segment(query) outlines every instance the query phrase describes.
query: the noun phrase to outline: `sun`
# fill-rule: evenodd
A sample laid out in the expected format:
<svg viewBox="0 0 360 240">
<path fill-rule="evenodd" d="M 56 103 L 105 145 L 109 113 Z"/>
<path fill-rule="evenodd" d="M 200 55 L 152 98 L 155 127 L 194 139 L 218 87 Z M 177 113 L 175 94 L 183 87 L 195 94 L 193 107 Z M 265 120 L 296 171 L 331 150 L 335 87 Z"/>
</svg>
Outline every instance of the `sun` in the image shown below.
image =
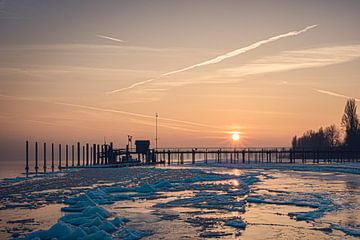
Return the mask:
<svg viewBox="0 0 360 240">
<path fill-rule="evenodd" d="M 232 136 L 233 141 L 238 141 L 240 138 L 240 133 L 238 132 L 234 132 L 233 131 Z"/>
</svg>

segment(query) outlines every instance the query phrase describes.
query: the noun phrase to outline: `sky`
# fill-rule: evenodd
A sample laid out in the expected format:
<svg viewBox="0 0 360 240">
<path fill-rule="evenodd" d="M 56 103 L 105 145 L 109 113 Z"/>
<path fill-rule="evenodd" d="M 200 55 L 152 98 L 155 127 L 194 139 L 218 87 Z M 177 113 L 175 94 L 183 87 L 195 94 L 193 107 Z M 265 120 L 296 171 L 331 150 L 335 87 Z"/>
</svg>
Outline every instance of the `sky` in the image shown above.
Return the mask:
<svg viewBox="0 0 360 240">
<path fill-rule="evenodd" d="M 339 126 L 346 99 L 351 97 L 360 100 L 360 33 L 358 25 L 360 21 L 360 1 L 342 0 L 293 1 L 289 0 L 237 1 L 195 0 L 191 1 L 147 0 L 116 1 L 84 0 L 70 1 L 48 0 L 1 0 L 0 5 L 0 145 L 1 159 L 23 158 L 24 140 L 63 143 L 85 142 L 98 143 L 111 140 L 118 146 L 126 145 L 127 135 L 132 135 L 134 139 L 150 139 L 154 147 L 155 131 L 155 113 L 159 113 L 158 124 L 158 147 L 215 146 L 240 146 L 244 147 L 289 146 L 293 135 L 300 135 L 307 130 L 335 124 Z M 231 132 L 240 132 L 240 141 L 235 143 L 231 139 Z"/>
</svg>

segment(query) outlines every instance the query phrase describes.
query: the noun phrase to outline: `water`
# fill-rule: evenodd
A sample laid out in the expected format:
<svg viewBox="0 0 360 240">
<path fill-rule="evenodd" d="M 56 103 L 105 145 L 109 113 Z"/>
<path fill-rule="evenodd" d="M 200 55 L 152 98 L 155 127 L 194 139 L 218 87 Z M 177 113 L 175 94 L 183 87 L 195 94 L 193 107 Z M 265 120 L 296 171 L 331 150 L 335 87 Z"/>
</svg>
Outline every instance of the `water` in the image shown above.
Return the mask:
<svg viewBox="0 0 360 240">
<path fill-rule="evenodd" d="M 190 185 L 186 189 L 179 191 L 162 191 L 157 197 L 144 199 L 140 198 L 124 201 L 119 201 L 103 207 L 120 216 L 129 218 L 130 222 L 125 225 L 131 228 L 153 232 L 153 234 L 143 239 L 199 239 L 217 237 L 224 239 L 232 239 L 237 238 L 248 239 L 355 239 L 355 238 L 331 227 L 333 224 L 359 230 L 360 222 L 360 175 L 351 174 L 295 171 L 285 170 L 268 170 L 254 169 L 250 170 L 207 167 L 199 167 L 205 171 L 233 175 L 232 179 L 207 182 Z M 29 193 L 33 194 L 36 202 L 41 202 L 46 197 L 56 196 L 55 200 L 66 198 L 66 190 L 73 194 L 77 194 L 96 186 L 106 186 L 116 182 L 125 185 L 143 184 L 145 182 L 155 182 L 161 179 L 178 180 L 184 177 L 197 176 L 193 173 L 189 175 L 186 171 L 189 167 L 185 166 L 179 167 L 175 166 L 170 168 L 160 168 L 169 170 L 166 176 L 148 168 L 108 169 L 90 169 L 50 179 L 33 180 L 34 184 L 28 188 Z M 192 198 L 200 193 L 216 194 L 220 195 L 230 193 L 229 190 L 238 189 L 238 178 L 246 174 L 253 174 L 262 180 L 250 186 L 250 196 L 266 196 L 270 199 L 290 200 L 294 198 L 300 199 L 305 197 L 310 202 L 313 198 L 323 201 L 328 200 L 337 207 L 312 221 L 298 221 L 288 215 L 293 212 L 307 212 L 314 211 L 312 207 L 279 204 L 245 203 L 244 210 L 229 210 L 218 205 L 208 208 L 204 202 L 199 205 L 189 204 L 177 204 L 159 207 L 174 200 Z M 14 229 L 23 227 L 20 232 L 24 233 L 38 229 L 48 229 L 63 214 L 59 209 L 64 206 L 55 202 L 48 204 L 44 203 L 40 208 L 32 209 L 21 208 L 0 210 L 1 239 L 10 237 Z M 247 224 L 245 229 L 236 229 L 225 224 L 228 219 L 237 217 L 243 219 Z M 15 185 L 19 190 L 19 197 L 23 188 L 20 183 Z M 240 195 L 238 201 L 242 200 Z"/>
<path fill-rule="evenodd" d="M 20 161 L 8 161 L 0 160 L 0 179 L 9 178 L 13 178 L 15 177 L 22 176 L 25 171 L 25 163 Z"/>
</svg>

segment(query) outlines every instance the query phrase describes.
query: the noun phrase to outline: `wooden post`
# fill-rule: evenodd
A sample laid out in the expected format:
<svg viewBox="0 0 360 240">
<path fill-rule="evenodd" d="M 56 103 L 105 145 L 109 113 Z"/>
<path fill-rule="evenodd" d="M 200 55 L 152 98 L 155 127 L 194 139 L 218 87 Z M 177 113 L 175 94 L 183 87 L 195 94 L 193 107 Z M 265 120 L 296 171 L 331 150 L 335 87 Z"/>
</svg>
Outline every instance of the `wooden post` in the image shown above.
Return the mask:
<svg viewBox="0 0 360 240">
<path fill-rule="evenodd" d="M 272 152 L 273 151 L 269 150 L 269 161 L 271 164 L 272 160 Z"/>
<path fill-rule="evenodd" d="M 35 142 L 35 171 L 37 175 L 38 172 L 38 142 Z"/>
<path fill-rule="evenodd" d="M 45 174 L 46 172 L 46 166 L 47 164 L 46 163 L 47 159 L 46 152 L 47 154 L 46 149 L 46 143 L 44 143 L 43 146 L 43 170 Z"/>
<path fill-rule="evenodd" d="M 103 165 L 104 163 L 104 145 L 101 145 L 101 163 L 99 164 Z"/>
<path fill-rule="evenodd" d="M 69 157 L 68 152 L 68 144 L 66 144 L 66 167 L 67 169 L 69 165 L 68 164 Z"/>
<path fill-rule="evenodd" d="M 89 145 L 90 144 L 86 143 L 86 166 L 90 165 L 89 164 Z"/>
<path fill-rule="evenodd" d="M 171 154 L 169 149 L 168 151 L 168 165 L 170 165 L 171 161 Z"/>
<path fill-rule="evenodd" d="M 96 163 L 97 156 L 96 155 L 96 144 L 93 144 L 93 165 L 97 164 Z"/>
<path fill-rule="evenodd" d="M 82 146 L 82 166 L 85 166 L 85 146 L 86 145 Z"/>
<path fill-rule="evenodd" d="M 89 164 L 92 165 L 93 160 L 93 156 L 92 152 L 93 154 L 93 149 L 91 145 L 90 146 L 90 150 L 89 154 L 90 156 L 90 160 Z"/>
<path fill-rule="evenodd" d="M 55 161 L 54 158 L 55 160 L 54 153 L 54 143 L 52 143 L 52 148 L 51 149 L 52 155 L 51 153 L 52 158 L 52 162 L 51 167 L 53 173 L 54 171 L 55 166 L 54 161 Z"/>
<path fill-rule="evenodd" d="M 243 149 L 242 154 L 242 162 L 245 163 L 245 149 Z"/>
<path fill-rule="evenodd" d="M 100 164 L 100 146 L 101 145 L 97 144 L 97 157 L 96 164 Z"/>
<path fill-rule="evenodd" d="M 72 143 L 72 167 L 74 167 L 75 155 L 75 151 L 74 153 L 75 148 L 74 150 L 74 146 Z"/>
<path fill-rule="evenodd" d="M 80 166 L 80 142 L 77 142 L 77 166 Z"/>
<path fill-rule="evenodd" d="M 195 149 L 192 149 L 192 164 L 195 164 Z"/>
<path fill-rule="evenodd" d="M 61 144 L 59 144 L 59 151 L 58 152 L 59 156 L 58 163 L 59 161 L 58 168 L 61 172 L 62 165 L 61 167 L 61 160 L 62 162 L 61 155 Z"/>
<path fill-rule="evenodd" d="M 26 172 L 26 176 L 28 176 L 29 168 L 29 143 L 30 142 L 26 141 L 26 164 L 25 168 Z"/>
</svg>

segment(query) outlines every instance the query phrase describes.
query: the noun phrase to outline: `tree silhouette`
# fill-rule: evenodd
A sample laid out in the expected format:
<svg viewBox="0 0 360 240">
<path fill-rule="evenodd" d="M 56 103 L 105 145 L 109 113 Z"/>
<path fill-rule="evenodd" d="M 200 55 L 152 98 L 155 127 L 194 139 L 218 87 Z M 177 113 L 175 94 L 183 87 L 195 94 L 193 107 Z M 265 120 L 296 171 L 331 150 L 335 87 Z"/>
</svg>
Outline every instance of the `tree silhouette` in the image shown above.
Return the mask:
<svg viewBox="0 0 360 240">
<path fill-rule="evenodd" d="M 344 143 L 345 147 L 350 149 L 354 149 L 359 146 L 360 142 L 360 129 L 359 120 L 356 112 L 357 108 L 355 101 L 355 99 L 349 99 L 346 104 L 343 117 L 342 118 L 341 124 L 345 131 L 345 136 Z"/>
<path fill-rule="evenodd" d="M 344 142 L 342 143 L 340 139 L 340 132 L 334 124 L 326 128 L 320 127 L 318 131 L 310 130 L 306 132 L 300 137 L 294 136 L 292 140 L 292 149 L 297 150 L 304 150 L 308 149 L 313 150 L 326 150 L 337 149 L 356 150 L 360 150 L 360 122 L 356 111 L 357 109 L 355 99 L 349 99 L 346 103 L 344 111 L 344 114 L 342 118 L 341 125 L 345 132 Z"/>
</svg>

